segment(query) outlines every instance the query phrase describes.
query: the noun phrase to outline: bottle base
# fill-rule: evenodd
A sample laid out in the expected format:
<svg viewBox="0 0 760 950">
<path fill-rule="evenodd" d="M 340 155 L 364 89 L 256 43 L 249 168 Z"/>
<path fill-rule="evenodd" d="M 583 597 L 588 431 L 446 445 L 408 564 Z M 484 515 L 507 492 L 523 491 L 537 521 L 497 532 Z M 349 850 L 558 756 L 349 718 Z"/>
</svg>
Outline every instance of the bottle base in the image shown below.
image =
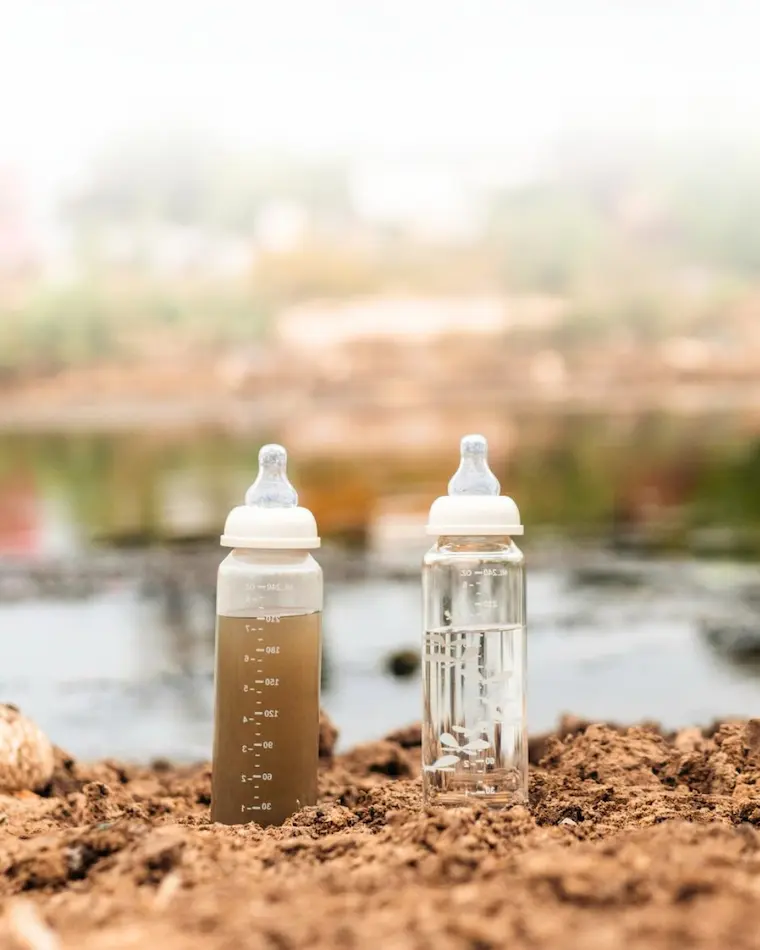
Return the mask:
<svg viewBox="0 0 760 950">
<path fill-rule="evenodd" d="M 457 793 L 451 792 L 423 796 L 423 806 L 428 807 L 443 807 L 448 808 L 482 806 L 495 811 L 507 809 L 517 805 L 528 805 L 528 793 L 514 792 L 486 795 L 482 794 L 461 792 Z"/>
</svg>

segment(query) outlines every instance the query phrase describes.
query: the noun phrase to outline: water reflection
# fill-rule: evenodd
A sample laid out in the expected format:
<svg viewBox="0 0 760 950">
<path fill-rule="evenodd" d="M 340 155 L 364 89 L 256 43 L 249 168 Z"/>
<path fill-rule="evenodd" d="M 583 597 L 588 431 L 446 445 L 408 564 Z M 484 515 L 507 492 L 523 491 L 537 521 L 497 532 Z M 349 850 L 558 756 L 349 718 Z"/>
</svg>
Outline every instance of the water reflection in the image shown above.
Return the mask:
<svg viewBox="0 0 760 950">
<path fill-rule="evenodd" d="M 216 563 L 224 556 L 224 552 L 204 553 L 198 558 L 167 553 L 156 569 L 143 576 L 139 586 L 139 597 L 155 607 L 155 627 L 160 633 L 170 667 L 181 675 L 177 683 L 193 704 L 197 704 L 198 698 L 192 684 L 198 675 L 208 675 L 213 663 L 216 610 Z M 330 661 L 329 632 L 323 630 L 322 689 L 328 689 L 330 681 Z"/>
<path fill-rule="evenodd" d="M 194 684 L 198 674 L 208 674 L 209 652 L 214 630 L 215 596 L 213 586 L 196 585 L 194 577 L 166 562 L 149 584 L 143 584 L 143 598 L 155 602 L 157 609 L 157 631 L 162 637 L 172 669 L 179 673 L 173 684 L 186 706 L 188 715 L 197 717 L 203 714 L 205 706 Z"/>
<path fill-rule="evenodd" d="M 513 418 L 503 417 L 514 437 L 494 454 L 493 468 L 500 481 L 520 502 L 532 525 L 554 525 L 568 532 L 590 532 L 624 552 L 641 543 L 666 548 L 690 543 L 760 553 L 760 510 L 756 488 L 760 474 L 760 444 L 745 420 L 728 416 L 695 417 L 652 414 L 607 416 L 591 415 Z M 239 503 L 256 470 L 257 445 L 276 437 L 276 433 L 250 433 L 243 437 L 216 430 L 197 432 L 45 435 L 0 434 L 0 554 L 37 555 L 100 542 L 123 548 L 215 538 L 229 508 Z M 386 497 L 417 496 L 428 500 L 444 489 L 458 442 L 454 433 L 450 453 L 415 453 L 413 443 L 403 455 L 391 450 L 333 461 L 327 444 L 321 456 L 290 446 L 292 465 L 303 501 L 316 513 L 323 534 L 362 540 L 370 529 Z"/>
</svg>

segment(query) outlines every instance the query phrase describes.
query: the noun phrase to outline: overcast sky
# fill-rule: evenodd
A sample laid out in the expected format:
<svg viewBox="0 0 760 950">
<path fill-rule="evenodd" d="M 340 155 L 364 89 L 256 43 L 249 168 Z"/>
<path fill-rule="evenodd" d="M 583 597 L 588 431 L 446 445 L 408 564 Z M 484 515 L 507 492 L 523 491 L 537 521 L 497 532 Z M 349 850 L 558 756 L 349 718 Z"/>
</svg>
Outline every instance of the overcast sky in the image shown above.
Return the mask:
<svg viewBox="0 0 760 950">
<path fill-rule="evenodd" d="M 340 152 L 386 154 L 412 150 L 438 154 L 497 149 L 528 156 L 565 132 L 592 138 L 628 132 L 642 135 L 737 134 L 760 126 L 760 3 L 721 0 L 320 0 L 0 0 L 0 161 L 20 162 L 40 186 L 63 182 L 113 138 L 136 129 L 158 136 L 163 128 L 193 125 L 244 143 L 294 147 L 307 153 Z"/>
</svg>

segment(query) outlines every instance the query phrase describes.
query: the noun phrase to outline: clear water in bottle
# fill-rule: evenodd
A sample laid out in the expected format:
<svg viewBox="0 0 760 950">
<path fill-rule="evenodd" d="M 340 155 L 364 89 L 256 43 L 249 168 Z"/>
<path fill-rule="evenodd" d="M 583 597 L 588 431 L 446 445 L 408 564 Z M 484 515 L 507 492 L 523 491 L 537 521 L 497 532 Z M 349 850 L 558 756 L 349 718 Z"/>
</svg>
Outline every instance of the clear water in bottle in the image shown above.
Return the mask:
<svg viewBox="0 0 760 950">
<path fill-rule="evenodd" d="M 424 612 L 423 675 L 424 701 L 423 744 L 423 794 L 427 804 L 456 805 L 479 800 L 492 807 L 503 807 L 527 799 L 526 652 L 524 557 L 511 536 L 523 532 L 513 500 L 499 495 L 499 484 L 488 468 L 486 441 L 477 435 L 462 439 L 462 463 L 449 488 L 449 495 L 433 504 L 428 531 L 438 539 L 426 556 L 423 569 Z"/>
</svg>

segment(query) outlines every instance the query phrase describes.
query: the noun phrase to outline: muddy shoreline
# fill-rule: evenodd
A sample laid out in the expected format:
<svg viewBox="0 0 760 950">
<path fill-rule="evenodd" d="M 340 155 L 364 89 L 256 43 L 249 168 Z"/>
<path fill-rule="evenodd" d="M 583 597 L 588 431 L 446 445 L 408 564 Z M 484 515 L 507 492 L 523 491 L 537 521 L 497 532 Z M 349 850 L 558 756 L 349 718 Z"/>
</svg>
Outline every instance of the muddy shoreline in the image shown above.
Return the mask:
<svg viewBox="0 0 760 950">
<path fill-rule="evenodd" d="M 179 769 L 164 761 L 142 768 L 109 761 L 83 765 L 57 749 L 54 777 L 40 793 L 25 791 L 0 796 L 0 948 L 113 948 L 336 948 L 585 948 L 760 947 L 760 934 L 752 923 L 760 905 L 760 721 L 729 722 L 664 734 L 655 724 L 626 728 L 565 718 L 555 732 L 532 739 L 530 806 L 492 813 L 478 808 L 427 813 L 420 808 L 419 727 L 412 726 L 338 756 L 332 754 L 336 733 L 323 722 L 319 805 L 300 812 L 282 828 L 224 827 L 209 823 L 210 773 L 208 764 Z"/>
</svg>

